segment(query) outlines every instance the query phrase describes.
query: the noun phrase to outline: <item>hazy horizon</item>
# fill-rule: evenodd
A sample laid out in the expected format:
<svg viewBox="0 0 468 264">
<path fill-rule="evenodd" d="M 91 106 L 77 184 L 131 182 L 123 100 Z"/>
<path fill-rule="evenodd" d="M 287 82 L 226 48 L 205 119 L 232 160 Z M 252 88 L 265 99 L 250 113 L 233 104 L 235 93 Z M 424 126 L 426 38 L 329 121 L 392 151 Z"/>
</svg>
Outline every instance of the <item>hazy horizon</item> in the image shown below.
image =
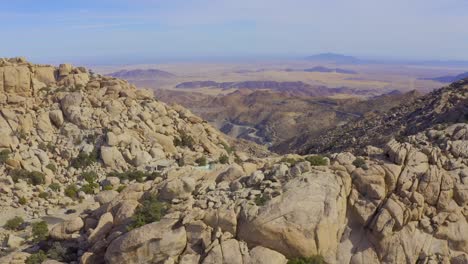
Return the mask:
<svg viewBox="0 0 468 264">
<path fill-rule="evenodd" d="M 333 52 L 368 59 L 409 60 L 468 60 L 466 45 L 468 41 L 468 18 L 464 13 L 468 6 L 468 2 L 460 0 L 430 1 L 415 0 L 410 2 L 401 0 L 389 2 L 370 0 L 347 1 L 343 0 L 321 1 L 292 0 L 287 2 L 276 0 L 242 0 L 238 1 L 218 0 L 170 1 L 150 0 L 132 1 L 128 0 L 78 1 L 71 2 L 19 0 L 15 1 L 4 1 L 0 15 L 0 28 L 8 41 L 4 41 L 0 49 L 1 57 L 24 56 L 32 60 L 47 63 L 62 61 L 91 64 L 134 63 L 144 63 L 164 61 L 270 59 L 295 59 L 319 53 Z"/>
</svg>

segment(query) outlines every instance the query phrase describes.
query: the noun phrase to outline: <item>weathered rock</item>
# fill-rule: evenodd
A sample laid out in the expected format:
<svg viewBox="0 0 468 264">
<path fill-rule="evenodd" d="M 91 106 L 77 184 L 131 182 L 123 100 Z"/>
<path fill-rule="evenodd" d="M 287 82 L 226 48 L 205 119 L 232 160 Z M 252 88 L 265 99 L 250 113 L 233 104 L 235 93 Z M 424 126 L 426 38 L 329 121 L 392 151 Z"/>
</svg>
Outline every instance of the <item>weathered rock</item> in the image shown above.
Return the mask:
<svg viewBox="0 0 468 264">
<path fill-rule="evenodd" d="M 122 263 L 128 264 L 135 263 L 141 264 L 148 263 L 159 263 L 171 257 L 177 257 L 182 253 L 186 245 L 186 232 L 184 227 L 175 227 L 177 220 L 173 219 L 163 219 L 159 222 L 151 223 L 131 231 L 113 241 L 106 250 L 105 258 L 108 263 L 113 263 L 117 264 Z"/>
</svg>

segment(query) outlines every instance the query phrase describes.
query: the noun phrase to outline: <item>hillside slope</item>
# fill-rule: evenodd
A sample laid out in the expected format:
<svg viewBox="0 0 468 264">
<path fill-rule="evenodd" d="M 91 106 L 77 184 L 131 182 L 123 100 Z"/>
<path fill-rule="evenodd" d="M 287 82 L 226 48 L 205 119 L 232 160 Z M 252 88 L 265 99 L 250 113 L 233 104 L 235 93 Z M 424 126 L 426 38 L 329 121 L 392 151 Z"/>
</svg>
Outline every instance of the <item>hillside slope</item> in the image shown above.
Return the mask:
<svg viewBox="0 0 468 264">
<path fill-rule="evenodd" d="M 307 134 L 303 134 L 292 140 L 283 144 L 277 148 L 278 151 L 287 152 L 294 151 L 300 153 L 321 153 L 326 152 L 330 153 L 344 151 L 353 151 L 362 152 L 367 145 L 380 146 L 385 143 L 393 137 L 399 138 L 415 134 L 438 124 L 448 124 L 460 122 L 466 122 L 468 119 L 468 79 L 453 83 L 449 86 L 436 90 L 414 101 L 409 102 L 405 101 L 400 105 L 389 110 L 382 114 L 370 115 L 354 122 L 351 122 L 337 129 L 332 129 L 325 133 L 320 137 L 310 138 Z"/>
<path fill-rule="evenodd" d="M 366 156 L 356 156 L 348 152 L 335 153 L 326 157 L 311 155 L 292 155 L 257 158 L 235 150 L 225 142 L 221 133 L 181 106 L 171 107 L 157 101 L 146 91 L 136 89 L 123 80 L 89 74 L 86 69 L 64 64 L 58 68 L 27 63 L 21 58 L 0 61 L 1 138 L 0 145 L 0 212 L 2 221 L 10 220 L 0 228 L 1 247 L 0 264 L 43 263 L 124 264 L 162 263 L 241 264 L 285 264 L 290 260 L 301 262 L 310 257 L 324 263 L 468 263 L 468 124 L 455 122 L 468 111 L 461 106 L 466 85 L 459 83 L 435 92 L 432 100 L 425 98 L 418 102 L 420 109 L 404 116 L 412 124 L 418 124 L 415 134 L 392 139 L 379 147 L 371 147 Z"/>
</svg>

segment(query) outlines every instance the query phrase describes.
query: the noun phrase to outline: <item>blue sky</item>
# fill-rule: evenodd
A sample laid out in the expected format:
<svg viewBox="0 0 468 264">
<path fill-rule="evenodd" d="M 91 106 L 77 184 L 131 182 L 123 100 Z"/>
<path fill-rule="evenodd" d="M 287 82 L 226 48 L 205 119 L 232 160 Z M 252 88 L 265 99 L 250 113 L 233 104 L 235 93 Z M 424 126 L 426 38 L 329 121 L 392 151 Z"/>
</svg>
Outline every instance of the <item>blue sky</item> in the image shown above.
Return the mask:
<svg viewBox="0 0 468 264">
<path fill-rule="evenodd" d="M 468 1 L 464 0 L 183 0 L 78 0 L 74 1 L 36 0 L 0 0 L 0 30 L 2 37 L 0 48 L 0 58 L 20 55 L 44 62 L 64 60 L 85 62 L 106 61 L 148 62 L 152 60 L 177 59 L 272 57 L 299 57 L 324 52 L 335 52 L 370 58 L 374 57 L 402 59 L 449 59 L 468 60 Z"/>
</svg>

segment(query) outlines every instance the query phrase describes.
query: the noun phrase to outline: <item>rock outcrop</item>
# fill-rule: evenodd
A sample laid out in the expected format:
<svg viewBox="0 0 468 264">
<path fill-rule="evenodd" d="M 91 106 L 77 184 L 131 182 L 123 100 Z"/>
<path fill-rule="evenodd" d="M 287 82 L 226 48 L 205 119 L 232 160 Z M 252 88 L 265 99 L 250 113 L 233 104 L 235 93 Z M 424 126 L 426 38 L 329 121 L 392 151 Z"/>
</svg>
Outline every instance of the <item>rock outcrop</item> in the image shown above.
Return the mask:
<svg viewBox="0 0 468 264">
<path fill-rule="evenodd" d="M 329 263 L 467 263 L 468 256 L 468 124 L 437 121 L 434 126 L 420 125 L 419 132 L 403 138 L 392 138 L 382 146 L 367 146 L 364 157 L 352 152 L 332 153 L 328 157 L 291 155 L 280 157 L 258 158 L 233 150 L 220 133 L 182 107 L 170 107 L 153 99 L 149 93 L 138 90 L 122 80 L 90 74 L 86 69 L 63 65 L 53 71 L 54 82 L 46 71 L 42 72 L 42 82 L 49 78 L 48 89 L 28 92 L 26 88 L 17 83 L 1 96 L 17 96 L 14 101 L 1 101 L 0 130 L 4 140 L 0 146 L 1 215 L 22 211 L 27 221 L 49 219 L 49 237 L 40 243 L 27 239 L 32 230 L 27 224 L 0 230 L 0 238 L 6 238 L 13 252 L 0 259 L 0 263 L 18 263 L 40 249 L 48 252 L 48 256 L 62 261 L 86 263 L 261 263 L 287 263 L 288 259 L 314 256 Z M 9 67 L 36 67 L 20 59 L 1 62 Z M 466 101 L 464 90 L 460 90 L 456 102 Z M 34 72 L 30 70 L 30 80 L 37 81 Z M 72 205 L 77 209 L 64 210 L 59 208 Z M 455 102 L 456 112 L 465 109 Z M 439 113 L 453 112 L 444 108 Z"/>
</svg>

